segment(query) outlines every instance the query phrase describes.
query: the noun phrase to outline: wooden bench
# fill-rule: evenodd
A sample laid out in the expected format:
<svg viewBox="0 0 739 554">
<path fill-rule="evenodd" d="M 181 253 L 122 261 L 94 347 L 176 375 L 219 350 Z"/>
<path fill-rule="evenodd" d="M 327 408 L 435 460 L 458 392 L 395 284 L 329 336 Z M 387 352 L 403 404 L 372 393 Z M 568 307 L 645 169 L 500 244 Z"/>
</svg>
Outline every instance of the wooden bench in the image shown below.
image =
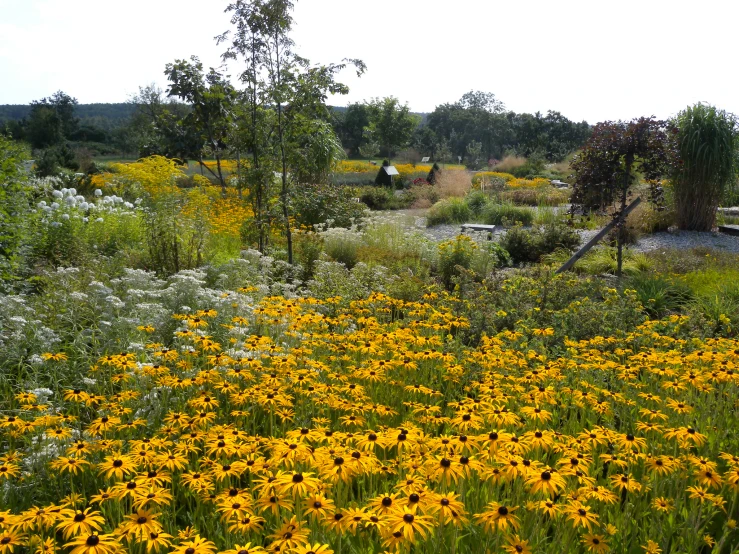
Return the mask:
<svg viewBox="0 0 739 554">
<path fill-rule="evenodd" d="M 495 225 L 473 224 L 462 224 L 461 231 L 463 234 L 467 231 L 475 231 L 488 232 L 488 240 L 492 240 L 492 236 L 494 231 L 496 227 Z"/>
<path fill-rule="evenodd" d="M 718 227 L 719 232 L 726 234 L 735 236 L 739 236 L 739 225 L 724 225 Z"/>
</svg>

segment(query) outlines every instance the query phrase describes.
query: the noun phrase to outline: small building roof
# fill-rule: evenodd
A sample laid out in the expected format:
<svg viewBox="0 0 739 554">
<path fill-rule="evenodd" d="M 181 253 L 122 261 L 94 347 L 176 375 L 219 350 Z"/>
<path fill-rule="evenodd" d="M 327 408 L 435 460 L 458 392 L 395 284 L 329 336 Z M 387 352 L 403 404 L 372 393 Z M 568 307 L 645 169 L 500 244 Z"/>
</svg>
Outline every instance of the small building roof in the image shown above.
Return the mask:
<svg viewBox="0 0 739 554">
<path fill-rule="evenodd" d="M 395 167 L 393 166 L 383 166 L 383 168 L 388 175 L 393 176 L 399 175 L 399 173 Z"/>
</svg>

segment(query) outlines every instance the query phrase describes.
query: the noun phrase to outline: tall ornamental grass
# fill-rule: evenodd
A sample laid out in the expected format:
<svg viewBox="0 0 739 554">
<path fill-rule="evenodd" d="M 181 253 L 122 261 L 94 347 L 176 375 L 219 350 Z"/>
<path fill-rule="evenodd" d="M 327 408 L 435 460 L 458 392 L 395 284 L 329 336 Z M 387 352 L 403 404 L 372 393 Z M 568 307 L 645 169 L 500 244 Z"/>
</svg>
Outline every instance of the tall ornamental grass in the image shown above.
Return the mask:
<svg viewBox="0 0 739 554">
<path fill-rule="evenodd" d="M 699 103 L 679 113 L 675 121 L 677 127 L 676 144 L 677 163 L 673 177 L 678 226 L 681 230 L 710 231 L 714 224 L 718 205 L 724 192 L 735 178 L 736 167 L 737 123 L 735 116 L 713 106 Z"/>
</svg>

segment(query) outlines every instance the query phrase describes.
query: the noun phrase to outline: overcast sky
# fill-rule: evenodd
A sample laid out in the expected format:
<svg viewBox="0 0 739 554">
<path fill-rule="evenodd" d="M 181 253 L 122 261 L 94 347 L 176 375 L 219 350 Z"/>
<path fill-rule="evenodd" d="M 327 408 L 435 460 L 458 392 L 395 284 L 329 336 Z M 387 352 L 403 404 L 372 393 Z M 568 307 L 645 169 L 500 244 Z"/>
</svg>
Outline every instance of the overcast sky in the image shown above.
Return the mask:
<svg viewBox="0 0 739 554">
<path fill-rule="evenodd" d="M 739 114 L 739 71 L 735 68 L 739 44 L 736 32 L 738 0 L 557 0 L 298 0 L 294 14 L 296 51 L 314 62 L 329 63 L 348 57 L 364 59 L 369 71 L 360 79 L 347 71 L 342 80 L 351 87 L 350 95 L 332 99 L 331 104 L 341 105 L 377 96 L 396 96 L 417 112 L 432 111 L 437 104 L 454 101 L 471 89 L 493 92 L 511 111 L 528 112 L 556 110 L 575 120 L 598 121 L 652 115 L 666 118 L 688 105 L 702 100 Z M 154 82 L 165 87 L 164 64 L 197 54 L 206 66 L 219 65 L 222 48 L 212 38 L 231 27 L 223 0 L 0 0 L 0 104 L 23 104 L 63 89 L 82 103 L 126 101 L 142 85 Z M 231 66 L 229 71 L 235 75 L 239 66 Z"/>
</svg>

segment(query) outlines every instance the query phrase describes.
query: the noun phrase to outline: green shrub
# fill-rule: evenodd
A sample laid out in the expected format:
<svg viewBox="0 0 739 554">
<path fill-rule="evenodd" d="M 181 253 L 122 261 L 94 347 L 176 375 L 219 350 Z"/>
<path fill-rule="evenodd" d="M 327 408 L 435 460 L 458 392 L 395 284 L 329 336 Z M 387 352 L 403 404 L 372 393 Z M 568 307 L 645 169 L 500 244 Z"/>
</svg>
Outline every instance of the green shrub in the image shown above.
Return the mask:
<svg viewBox="0 0 739 554">
<path fill-rule="evenodd" d="M 326 224 L 331 227 L 340 227 L 349 228 L 355 222 L 363 218 L 366 210 L 363 204 L 357 201 L 352 188 L 323 184 L 303 185 L 295 188 L 291 196 L 292 212 L 295 216 L 297 224 L 310 227 L 320 224 Z"/>
<path fill-rule="evenodd" d="M 522 187 L 511 190 L 506 190 L 500 194 L 500 198 L 505 201 L 518 205 L 529 206 L 558 206 L 566 203 L 569 198 L 568 192 L 556 188 L 552 186 L 546 186 L 544 187 Z"/>
<path fill-rule="evenodd" d="M 440 201 L 433 205 L 427 215 L 427 225 L 431 226 L 448 223 L 464 223 L 469 221 L 471 216 L 471 211 L 467 203 L 461 198 L 456 198 L 452 197 Z"/>
<path fill-rule="evenodd" d="M 349 269 L 353 268 L 358 262 L 358 253 L 360 245 L 360 240 L 358 236 L 352 232 L 336 230 L 338 232 L 329 232 L 323 234 L 324 246 L 324 251 L 331 259 L 344 265 Z"/>
<path fill-rule="evenodd" d="M 577 273 L 593 275 L 615 275 L 617 272 L 616 248 L 600 247 L 591 250 L 581 259 L 577 262 L 573 269 Z M 624 254 L 622 271 L 624 275 L 635 275 L 646 272 L 652 269 L 654 265 L 650 257 L 643 253 L 635 252 L 629 249 L 625 249 Z"/>
<path fill-rule="evenodd" d="M 448 290 L 453 290 L 453 278 L 459 275 L 461 269 L 469 269 L 472 263 L 475 253 L 478 248 L 471 238 L 465 235 L 459 235 L 456 239 L 445 241 L 439 244 L 438 270 L 444 285 Z"/>
<path fill-rule="evenodd" d="M 532 225 L 534 218 L 534 212 L 530 209 L 518 207 L 509 203 L 488 203 L 485 207 L 482 213 L 482 219 L 485 224 L 494 225 L 510 225 L 521 224 L 525 226 Z"/>
<path fill-rule="evenodd" d="M 302 273 L 301 277 L 304 282 L 313 278 L 315 271 L 316 265 L 323 250 L 323 241 L 320 235 L 312 231 L 295 233 L 296 245 L 296 257 L 298 262 L 302 268 Z"/>
<path fill-rule="evenodd" d="M 483 278 L 487 276 L 495 269 L 511 266 L 511 259 L 510 255 L 499 243 L 491 241 L 486 241 L 480 244 L 472 261 L 471 268 L 476 274 Z"/>
<path fill-rule="evenodd" d="M 558 250 L 573 251 L 580 245 L 581 241 L 580 235 L 572 228 L 564 224 L 552 223 L 539 228 L 540 233 L 538 240 L 539 247 L 542 254 L 546 254 Z"/>
<path fill-rule="evenodd" d="M 464 199 L 472 215 L 476 217 L 480 216 L 488 202 L 488 198 L 486 194 L 481 191 L 472 191 Z"/>
<path fill-rule="evenodd" d="M 677 280 L 671 279 L 659 274 L 638 274 L 628 280 L 627 284 L 628 288 L 635 290 L 638 298 L 647 313 L 653 318 L 660 318 L 672 313 L 680 312 L 690 300 L 692 296 L 690 289 L 687 285 Z"/>
<path fill-rule="evenodd" d="M 426 189 L 432 189 L 429 186 L 417 187 L 401 192 L 397 194 L 392 190 L 386 187 L 373 185 L 359 188 L 355 191 L 361 203 L 362 203 L 372 210 L 392 210 L 405 209 L 410 207 L 421 197 L 428 192 Z"/>
<path fill-rule="evenodd" d="M 516 263 L 538 262 L 545 255 L 558 251 L 573 252 L 581 242 L 578 233 L 566 225 L 555 223 L 527 230 L 519 226 L 509 229 L 500 241 L 501 246 L 509 253 L 512 261 Z"/>
<path fill-rule="evenodd" d="M 515 226 L 507 231 L 505 235 L 500 239 L 500 244 L 509 254 L 513 263 L 521 263 L 534 262 L 538 261 L 540 257 L 540 253 L 537 245 L 535 233 L 520 226 Z"/>
<path fill-rule="evenodd" d="M 372 172 L 361 172 L 359 173 L 334 173 L 331 180 L 333 185 L 354 186 L 375 186 L 374 182 L 376 173 Z"/>
</svg>

